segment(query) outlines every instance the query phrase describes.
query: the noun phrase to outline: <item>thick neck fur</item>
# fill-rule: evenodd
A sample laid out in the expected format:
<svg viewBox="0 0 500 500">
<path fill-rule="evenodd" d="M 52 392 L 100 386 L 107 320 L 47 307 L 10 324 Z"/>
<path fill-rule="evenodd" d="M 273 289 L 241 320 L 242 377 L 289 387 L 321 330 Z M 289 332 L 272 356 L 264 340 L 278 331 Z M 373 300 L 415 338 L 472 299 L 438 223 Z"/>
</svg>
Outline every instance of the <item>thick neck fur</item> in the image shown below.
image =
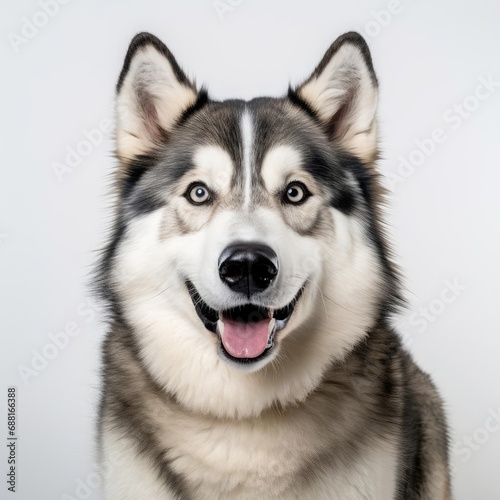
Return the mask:
<svg viewBox="0 0 500 500">
<path fill-rule="evenodd" d="M 356 408 L 364 407 L 359 413 L 364 418 L 369 414 L 374 420 L 373 424 L 388 420 L 396 420 L 402 410 L 391 403 L 399 393 L 402 381 L 398 379 L 398 372 L 395 368 L 400 362 L 402 353 L 399 339 L 395 333 L 383 324 L 379 324 L 366 335 L 344 359 L 333 363 L 326 370 L 323 376 L 302 401 L 284 405 L 277 402 L 251 418 L 281 418 L 285 415 L 303 411 L 311 411 L 311 405 L 325 409 L 325 416 L 333 421 L 346 411 L 352 410 L 352 425 L 356 428 Z M 106 407 L 110 403 L 114 411 L 108 416 L 121 425 L 129 425 L 133 428 L 133 419 L 138 418 L 147 422 L 148 418 L 140 409 L 147 413 L 147 404 L 143 408 L 140 403 L 141 399 L 152 398 L 164 408 L 166 412 L 179 412 L 213 420 L 226 421 L 231 419 L 198 412 L 184 406 L 177 397 L 167 392 L 157 384 L 142 361 L 139 350 L 132 331 L 121 323 L 115 323 L 110 332 L 104 346 L 105 368 L 104 372 Z M 240 422 L 246 422 L 246 418 L 237 418 Z M 129 410 L 132 418 L 127 418 Z"/>
<path fill-rule="evenodd" d="M 332 363 L 317 384 L 302 401 L 287 405 L 273 404 L 256 416 L 241 418 L 229 418 L 200 413 L 188 408 L 157 384 L 143 363 L 132 331 L 121 323 L 113 324 L 104 345 L 104 389 L 100 415 L 101 437 L 105 429 L 128 439 L 146 459 L 154 463 L 160 479 L 176 489 L 180 498 L 205 498 L 210 487 L 214 498 L 225 490 L 225 498 L 296 498 L 297 487 L 317 481 L 328 470 L 346 471 L 366 455 L 370 447 L 376 446 L 390 457 L 403 453 L 395 473 L 398 477 L 398 500 L 413 498 L 425 478 L 435 478 L 439 484 L 445 476 L 440 464 L 445 460 L 447 443 L 440 400 L 425 374 L 420 371 L 401 347 L 399 336 L 381 321 L 341 360 Z M 425 451 L 418 447 L 421 426 L 437 417 L 440 425 L 426 429 L 434 445 Z M 243 493 L 241 485 L 250 488 Z"/>
</svg>

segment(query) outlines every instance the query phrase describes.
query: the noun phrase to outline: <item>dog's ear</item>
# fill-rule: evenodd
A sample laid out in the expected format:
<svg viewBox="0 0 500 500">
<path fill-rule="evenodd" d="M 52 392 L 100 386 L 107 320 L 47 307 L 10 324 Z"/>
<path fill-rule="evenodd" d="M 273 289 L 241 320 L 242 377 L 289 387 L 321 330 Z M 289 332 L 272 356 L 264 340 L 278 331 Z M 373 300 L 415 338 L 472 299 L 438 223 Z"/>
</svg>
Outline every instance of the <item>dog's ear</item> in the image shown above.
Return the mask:
<svg viewBox="0 0 500 500">
<path fill-rule="evenodd" d="M 368 46 L 362 36 L 352 31 L 341 36 L 332 44 L 311 76 L 301 85 L 291 93 L 291 97 L 297 96 L 322 123 L 330 140 L 334 141 L 366 163 L 372 162 L 377 157 L 377 133 L 376 114 L 378 95 L 378 87 Z"/>
<path fill-rule="evenodd" d="M 117 85 L 117 102 L 116 151 L 119 158 L 126 161 L 138 155 L 147 153 L 166 140 L 170 132 L 177 122 L 188 109 L 196 104 L 198 95 L 195 86 L 186 76 L 167 47 L 156 37 L 148 33 L 142 33 L 135 36 L 130 44 Z"/>
</svg>

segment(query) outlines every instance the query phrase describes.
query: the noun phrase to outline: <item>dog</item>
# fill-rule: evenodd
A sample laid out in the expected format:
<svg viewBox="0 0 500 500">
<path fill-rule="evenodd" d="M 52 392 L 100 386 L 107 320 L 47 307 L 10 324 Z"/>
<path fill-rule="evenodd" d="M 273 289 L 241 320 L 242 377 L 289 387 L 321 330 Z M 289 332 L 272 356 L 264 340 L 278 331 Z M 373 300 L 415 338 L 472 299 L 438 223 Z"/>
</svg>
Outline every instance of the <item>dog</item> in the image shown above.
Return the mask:
<svg viewBox="0 0 500 500">
<path fill-rule="evenodd" d="M 377 107 L 378 85 L 367 43 L 358 33 L 349 32 L 336 39 L 308 79 L 280 98 L 216 101 L 187 77 L 167 47 L 151 33 L 138 34 L 130 44 L 116 88 L 116 213 L 113 228 L 97 269 L 97 286 L 109 309 L 109 329 L 103 345 L 103 386 L 98 422 L 98 445 L 105 500 L 244 500 L 248 499 L 323 500 L 442 500 L 451 498 L 447 429 L 442 401 L 429 376 L 417 367 L 392 327 L 391 317 L 403 304 L 399 272 L 390 253 L 380 211 L 385 197 L 376 167 L 378 156 Z"/>
</svg>

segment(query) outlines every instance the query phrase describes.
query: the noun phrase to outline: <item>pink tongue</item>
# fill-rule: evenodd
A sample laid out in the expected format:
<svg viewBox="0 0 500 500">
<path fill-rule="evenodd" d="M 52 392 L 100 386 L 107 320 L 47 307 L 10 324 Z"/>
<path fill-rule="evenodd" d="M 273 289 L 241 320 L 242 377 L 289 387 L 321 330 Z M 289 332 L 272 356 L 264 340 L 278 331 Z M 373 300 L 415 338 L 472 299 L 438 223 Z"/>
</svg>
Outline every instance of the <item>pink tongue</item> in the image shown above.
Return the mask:
<svg viewBox="0 0 500 500">
<path fill-rule="evenodd" d="M 221 336 L 224 347 L 231 356 L 238 358 L 254 358 L 263 353 L 266 348 L 268 339 L 268 331 L 270 319 L 266 319 L 258 322 L 242 323 L 232 322 L 223 318 L 224 327 L 224 331 Z"/>
</svg>

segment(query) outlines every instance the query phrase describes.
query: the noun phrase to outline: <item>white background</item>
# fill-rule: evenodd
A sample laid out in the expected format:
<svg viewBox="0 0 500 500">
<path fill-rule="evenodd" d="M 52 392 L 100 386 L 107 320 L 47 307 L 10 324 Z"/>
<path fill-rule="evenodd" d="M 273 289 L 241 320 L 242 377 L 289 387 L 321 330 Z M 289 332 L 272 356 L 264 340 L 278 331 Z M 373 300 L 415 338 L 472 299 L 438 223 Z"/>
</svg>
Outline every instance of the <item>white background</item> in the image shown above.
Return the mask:
<svg viewBox="0 0 500 500">
<path fill-rule="evenodd" d="M 396 253 L 405 272 L 410 310 L 399 320 L 405 341 L 422 367 L 432 374 L 444 397 L 450 423 L 456 499 L 495 500 L 500 498 L 500 428 L 489 415 L 500 417 L 499 246 L 499 136 L 500 88 L 497 84 L 481 102 L 473 98 L 480 77 L 500 82 L 500 2 L 484 1 L 379 0 L 375 1 L 302 1 L 230 0 L 217 2 L 230 8 L 218 13 L 212 1 L 95 1 L 72 0 L 24 43 L 12 41 L 22 34 L 24 16 L 31 20 L 42 9 L 36 1 L 3 2 L 0 18 L 1 91 L 0 276 L 2 349 L 1 354 L 1 436 L 6 435 L 6 386 L 17 385 L 19 394 L 18 494 L 8 494 L 2 478 L 0 498 L 41 499 L 98 498 L 93 452 L 93 427 L 99 384 L 99 345 L 105 328 L 86 304 L 88 272 L 110 221 L 108 190 L 112 168 L 112 134 L 95 146 L 74 170 L 58 179 L 52 168 L 56 162 L 64 163 L 68 147 L 74 148 L 105 119 L 112 118 L 114 88 L 130 38 L 138 31 L 151 31 L 166 43 L 189 74 L 207 85 L 214 98 L 280 95 L 311 72 L 331 42 L 346 30 L 357 29 L 367 37 L 380 83 L 380 117 L 383 157 L 379 167 L 384 174 L 401 174 L 401 156 L 408 159 L 420 141 L 430 137 L 434 129 L 441 128 L 446 137 L 428 157 L 413 153 L 417 166 L 394 186 L 389 220 Z M 81 331 L 55 354 L 49 335 L 74 327 Z M 453 105 L 465 102 L 471 112 L 459 122 Z M 420 316 L 419 307 L 430 307 L 435 313 L 430 320 Z M 0 462 L 3 479 L 7 450 L 1 442 Z M 34 363 L 39 368 L 23 379 L 20 372 Z M 54 358 L 45 362 L 32 360 L 44 351 Z M 397 13 L 376 15 L 394 5 Z M 453 291 L 448 284 L 456 281 L 461 288 Z"/>
</svg>

